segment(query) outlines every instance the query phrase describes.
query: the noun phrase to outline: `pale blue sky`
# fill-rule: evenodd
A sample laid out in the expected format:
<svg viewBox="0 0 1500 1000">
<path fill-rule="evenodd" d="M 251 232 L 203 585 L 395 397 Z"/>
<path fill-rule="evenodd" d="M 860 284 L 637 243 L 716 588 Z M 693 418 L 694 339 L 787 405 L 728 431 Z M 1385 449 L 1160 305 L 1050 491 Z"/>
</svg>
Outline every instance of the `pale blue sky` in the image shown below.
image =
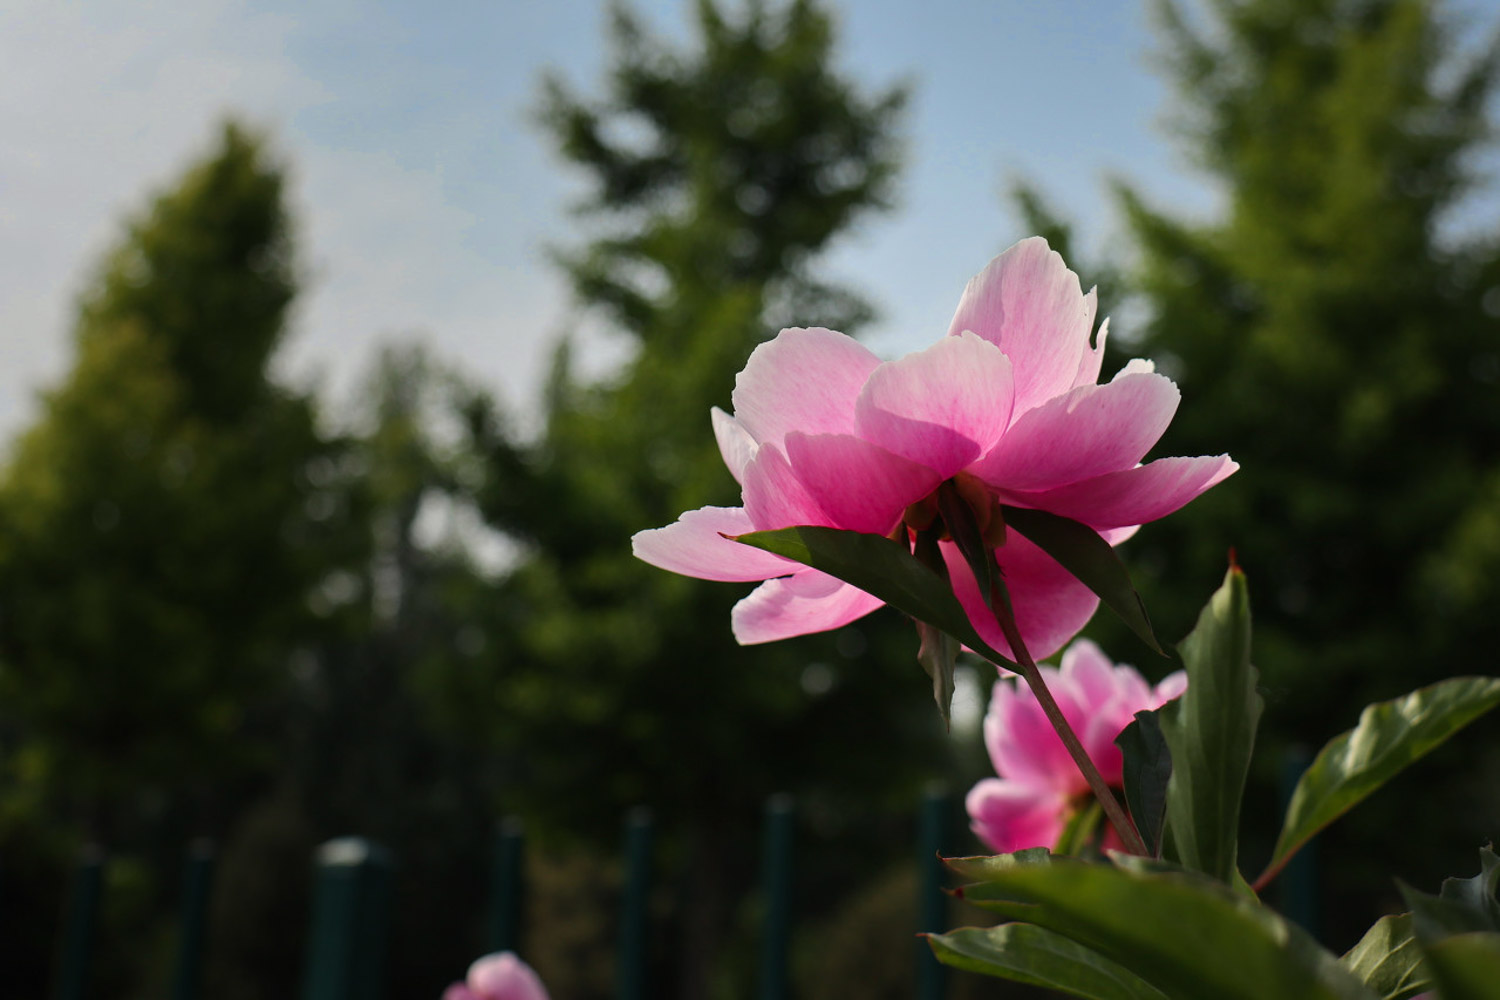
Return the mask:
<svg viewBox="0 0 1500 1000">
<path fill-rule="evenodd" d="M 597 93 L 604 65 L 604 7 L 598 0 L 480 3 L 243 2 L 239 0 L 61 3 L 54 0 L 0 0 L 0 136 L 0 422 L 0 442 L 33 417 L 33 391 L 58 378 L 68 365 L 70 302 L 99 252 L 118 234 L 120 218 L 206 147 L 217 118 L 232 111 L 268 128 L 292 170 L 309 283 L 281 364 L 286 377 L 345 395 L 379 339 L 419 331 L 445 357 L 522 408 L 529 403 L 552 342 L 577 321 L 543 248 L 577 236 L 565 208 L 579 181 L 562 169 L 528 118 L 543 68 L 557 68 L 581 93 Z M 934 0 L 928 3 L 864 0 L 839 4 L 842 69 L 869 87 L 909 78 L 916 88 L 907 121 L 908 165 L 899 186 L 899 209 L 848 234 L 827 261 L 830 275 L 863 287 L 883 311 L 869 342 L 886 355 L 918 348 L 943 332 L 966 279 L 1023 231 L 999 192 L 1009 176 L 1031 177 L 1079 224 L 1087 245 L 1098 247 L 1116 228 L 1105 178 L 1129 177 L 1157 201 L 1194 213 L 1212 210 L 1214 194 L 1185 167 L 1160 126 L 1170 100 L 1164 81 L 1150 69 L 1151 30 L 1144 3 L 1107 0 Z M 661 35 L 685 38 L 690 0 L 643 0 L 634 6 Z M 612 356 L 598 332 L 586 340 L 599 367 Z M 1493 24 L 1495 3 L 1463 3 Z"/>
</svg>

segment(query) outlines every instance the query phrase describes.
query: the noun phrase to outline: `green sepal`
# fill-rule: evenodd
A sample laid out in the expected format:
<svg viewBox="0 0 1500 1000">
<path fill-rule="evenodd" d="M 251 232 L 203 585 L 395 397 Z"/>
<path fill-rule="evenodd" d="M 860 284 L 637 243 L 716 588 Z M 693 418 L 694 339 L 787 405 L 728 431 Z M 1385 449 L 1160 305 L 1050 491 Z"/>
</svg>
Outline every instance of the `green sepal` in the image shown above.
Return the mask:
<svg viewBox="0 0 1500 1000">
<path fill-rule="evenodd" d="M 934 697 L 945 727 L 951 729 L 951 706 L 955 688 L 955 665 L 957 656 L 961 649 L 961 644 L 941 628 L 917 619 L 915 623 L 919 637 L 918 661 L 932 681 Z"/>
<path fill-rule="evenodd" d="M 1098 831 L 1103 812 L 1098 800 L 1090 799 L 1085 807 L 1073 811 L 1052 850 L 1056 855 L 1082 856 L 1086 853 Z"/>
</svg>

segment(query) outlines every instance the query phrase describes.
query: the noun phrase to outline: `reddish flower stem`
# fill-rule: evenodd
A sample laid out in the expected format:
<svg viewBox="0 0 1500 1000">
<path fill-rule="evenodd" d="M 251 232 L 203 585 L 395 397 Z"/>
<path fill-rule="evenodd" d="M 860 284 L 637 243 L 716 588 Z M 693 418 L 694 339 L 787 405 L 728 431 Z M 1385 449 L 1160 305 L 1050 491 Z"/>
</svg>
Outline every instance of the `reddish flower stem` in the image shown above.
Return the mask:
<svg viewBox="0 0 1500 1000">
<path fill-rule="evenodd" d="M 1102 777 L 1049 691 L 1034 660 L 1022 640 L 1007 596 L 996 586 L 991 594 L 991 606 L 1001 630 L 1015 655 L 1022 674 L 1033 692 L 1052 726 L 1064 744 L 1126 848 L 1130 853 L 1145 856 L 1149 854 L 1144 842 L 1130 818 Z"/>
</svg>

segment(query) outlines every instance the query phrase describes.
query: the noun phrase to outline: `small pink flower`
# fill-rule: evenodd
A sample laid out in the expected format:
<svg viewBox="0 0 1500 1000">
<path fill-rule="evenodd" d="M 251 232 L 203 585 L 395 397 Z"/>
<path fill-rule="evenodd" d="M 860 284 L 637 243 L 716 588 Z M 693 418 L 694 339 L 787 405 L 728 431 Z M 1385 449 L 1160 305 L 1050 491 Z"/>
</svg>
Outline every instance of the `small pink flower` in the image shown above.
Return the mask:
<svg viewBox="0 0 1500 1000">
<path fill-rule="evenodd" d="M 967 794 L 966 805 L 975 834 L 996 852 L 1007 853 L 1031 847 L 1052 847 L 1075 811 L 1089 800 L 1089 787 L 1030 690 L 1019 678 L 997 681 L 984 724 L 984 739 L 998 778 L 983 779 Z M 1133 666 L 1112 664 L 1092 641 L 1078 639 L 1062 655 L 1061 667 L 1040 666 L 1046 684 L 1106 783 L 1118 788 L 1123 782 L 1123 754 L 1113 742 L 1138 711 L 1157 708 L 1181 694 L 1188 683 L 1184 671 L 1172 673 L 1153 689 Z M 1120 847 L 1111 829 L 1106 837 L 1106 846 Z"/>
<path fill-rule="evenodd" d="M 943 482 L 956 479 L 966 497 L 986 496 L 1004 504 L 1040 509 L 1084 522 L 1114 544 L 1143 524 L 1172 512 L 1236 470 L 1228 456 L 1140 461 L 1168 426 L 1178 404 L 1179 390 L 1147 361 L 1132 361 L 1108 383 L 1096 385 L 1104 352 L 1105 328 L 1091 347 L 1095 299 L 1041 238 L 1031 238 L 1006 250 L 968 284 L 947 335 L 927 349 L 884 363 L 852 338 L 826 329 L 790 329 L 755 350 L 735 382 L 733 417 L 715 408 L 711 416 L 722 455 L 742 488 L 743 507 L 690 510 L 666 528 L 638 532 L 632 543 L 637 556 L 663 569 L 714 581 L 765 581 L 732 611 L 733 632 L 741 643 L 757 643 L 836 628 L 877 609 L 882 601 L 826 574 L 722 537 L 799 525 L 818 525 L 883 535 L 897 532 L 910 505 L 929 499 Z M 1010 590 L 1020 632 L 1035 657 L 1054 653 L 1085 624 L 1099 603 L 1091 591 L 1013 530 L 995 553 Z M 955 590 L 981 637 L 1001 654 L 1013 655 L 955 546 L 942 547 Z"/>
<path fill-rule="evenodd" d="M 512 952 L 506 951 L 483 956 L 470 966 L 465 982 L 451 984 L 444 993 L 443 1000 L 548 1000 L 548 994 L 535 972 Z"/>
</svg>

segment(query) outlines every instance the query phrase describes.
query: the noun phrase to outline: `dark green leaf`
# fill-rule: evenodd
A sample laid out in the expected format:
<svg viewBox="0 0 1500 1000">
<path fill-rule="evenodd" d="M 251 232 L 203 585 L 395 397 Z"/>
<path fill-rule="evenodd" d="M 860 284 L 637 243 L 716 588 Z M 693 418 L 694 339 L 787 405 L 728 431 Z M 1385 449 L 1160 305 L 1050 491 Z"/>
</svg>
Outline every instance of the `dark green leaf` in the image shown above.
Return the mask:
<svg viewBox="0 0 1500 1000">
<path fill-rule="evenodd" d="M 1158 711 L 1162 730 L 1170 750 L 1173 768 L 1167 796 L 1167 818 L 1177 859 L 1186 867 L 1210 875 L 1230 885 L 1237 877 L 1237 837 L 1242 796 L 1263 699 L 1255 692 L 1257 672 L 1250 662 L 1250 610 L 1245 576 L 1237 567 L 1232 567 L 1200 616 L 1194 630 L 1178 647 L 1189 679 L 1185 693 Z"/>
<path fill-rule="evenodd" d="M 781 555 L 829 574 L 880 599 L 917 620 L 934 625 L 993 662 L 1012 668 L 1014 662 L 998 653 L 981 640 L 947 582 L 923 564 L 903 546 L 885 537 L 816 526 L 800 526 L 741 535 L 734 540 Z"/>
<path fill-rule="evenodd" d="M 1500 933 L 1479 932 L 1454 935 L 1424 947 L 1427 963 L 1442 1000 L 1494 1000 L 1500 990 Z"/>
<path fill-rule="evenodd" d="M 940 935 L 930 935 L 928 940 L 938 958 L 946 964 L 962 969 L 1063 992 L 1090 1000 L 1165 1000 L 1165 995 L 1124 968 L 1064 936 L 1030 924 L 1012 923 L 990 928 L 967 928 Z"/>
<path fill-rule="evenodd" d="M 1384 1000 L 1407 1000 L 1432 986 L 1423 964 L 1422 954 L 1413 933 L 1411 914 L 1381 917 L 1359 942 L 1339 960 Z"/>
<path fill-rule="evenodd" d="M 1115 739 L 1123 754 L 1123 785 L 1130 813 L 1152 856 L 1160 856 L 1161 840 L 1166 812 L 1167 790 L 1172 771 L 1172 757 L 1161 729 L 1158 711 L 1144 710 L 1135 714 L 1134 719 Z"/>
<path fill-rule="evenodd" d="M 1357 726 L 1328 742 L 1296 786 L 1271 861 L 1259 882 L 1264 883 L 1312 836 L 1477 717 L 1500 704 L 1500 679 L 1483 677 L 1459 677 L 1426 687 L 1398 699 L 1366 706 Z"/>
<path fill-rule="evenodd" d="M 1095 531 L 1082 523 L 1040 510 L 1003 506 L 1001 510 L 1007 524 L 1044 551 L 1093 592 L 1114 612 L 1154 651 L 1163 652 L 1152 628 L 1144 606 L 1115 550 Z"/>
<path fill-rule="evenodd" d="M 1215 881 L 1195 873 L 1140 871 L 1055 857 L 1045 863 L 1015 864 L 990 871 L 986 882 L 962 888 L 962 899 L 1054 931 L 1120 965 L 1168 996 L 1238 1000 L 1374 1000 L 1376 995 L 1302 930 L 1256 902 Z"/>
</svg>

